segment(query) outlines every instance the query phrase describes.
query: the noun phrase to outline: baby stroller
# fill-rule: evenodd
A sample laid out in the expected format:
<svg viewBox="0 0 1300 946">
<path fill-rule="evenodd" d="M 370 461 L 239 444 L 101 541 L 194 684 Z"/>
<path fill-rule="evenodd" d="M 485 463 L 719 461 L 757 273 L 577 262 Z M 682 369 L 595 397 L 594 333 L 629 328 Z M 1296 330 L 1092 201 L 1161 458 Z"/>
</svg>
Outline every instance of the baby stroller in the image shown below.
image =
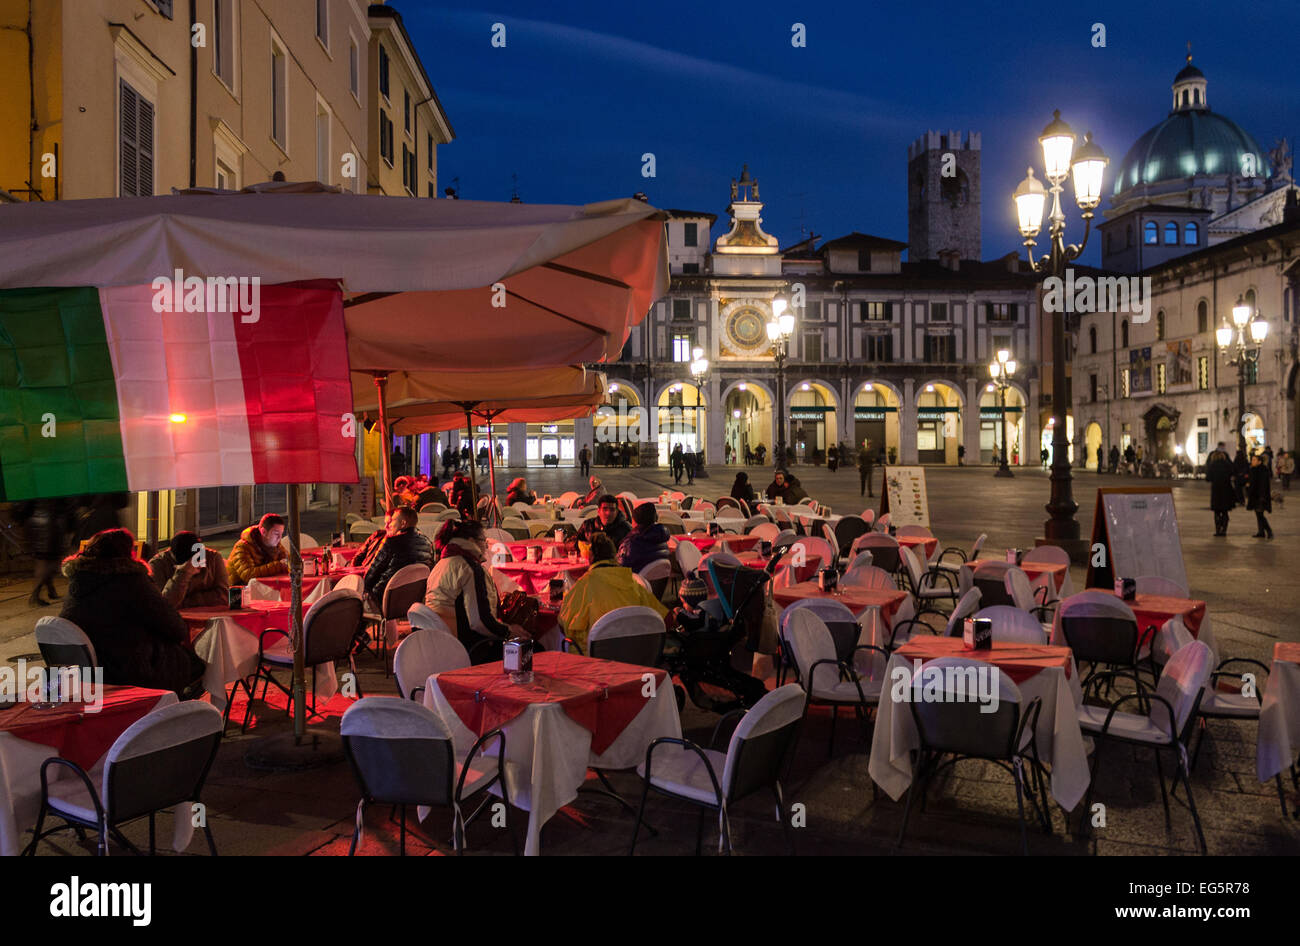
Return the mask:
<svg viewBox="0 0 1300 946">
<path fill-rule="evenodd" d="M 683 608 L 677 612 L 677 629 L 668 633 L 665 652 L 659 664 L 682 683 L 676 688 L 680 708 L 688 694 L 695 705 L 706 711 L 724 713 L 752 706 L 768 692 L 764 682 L 733 666 L 732 653 L 741 643 L 756 651 L 767 601 L 765 591 L 784 549 L 774 551 L 771 563 L 763 570 L 741 565 L 726 565 L 710 559 L 707 564 L 708 576 L 718 595 L 701 602 L 699 609 L 693 612 Z M 732 700 L 718 699 L 705 690 L 705 685 L 731 693 Z"/>
</svg>

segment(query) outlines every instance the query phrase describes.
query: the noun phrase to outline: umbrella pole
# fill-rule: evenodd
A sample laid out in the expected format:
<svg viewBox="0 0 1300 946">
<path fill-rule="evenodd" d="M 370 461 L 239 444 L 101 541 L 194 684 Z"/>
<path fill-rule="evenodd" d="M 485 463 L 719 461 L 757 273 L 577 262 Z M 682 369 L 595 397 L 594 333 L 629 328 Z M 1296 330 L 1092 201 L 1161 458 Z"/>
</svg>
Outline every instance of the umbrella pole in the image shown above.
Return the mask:
<svg viewBox="0 0 1300 946">
<path fill-rule="evenodd" d="M 291 590 L 290 632 L 294 653 L 292 684 L 294 719 L 294 745 L 300 744 L 305 732 L 305 645 L 302 620 L 302 563 L 299 547 L 300 528 L 299 489 L 298 484 L 289 484 L 288 514 L 290 539 L 290 568 Z"/>
<path fill-rule="evenodd" d="M 478 520 L 478 496 L 475 470 L 476 458 L 474 447 L 472 416 L 470 409 L 466 407 L 465 412 L 468 440 L 470 450 L 468 475 L 471 485 L 472 517 Z"/>
<path fill-rule="evenodd" d="M 493 429 L 492 420 L 495 415 L 488 412 L 485 416 L 487 424 L 487 432 L 489 459 L 489 471 L 490 499 L 488 512 L 490 524 L 495 527 L 499 525 L 495 479 L 495 463 L 494 458 L 495 454 L 492 429 Z"/>
<path fill-rule="evenodd" d="M 384 497 L 384 506 L 385 512 L 392 507 L 391 445 L 391 434 L 386 414 L 386 387 L 388 379 L 387 374 L 376 374 L 374 378 L 377 389 L 380 430 L 381 430 L 381 463 Z"/>
</svg>

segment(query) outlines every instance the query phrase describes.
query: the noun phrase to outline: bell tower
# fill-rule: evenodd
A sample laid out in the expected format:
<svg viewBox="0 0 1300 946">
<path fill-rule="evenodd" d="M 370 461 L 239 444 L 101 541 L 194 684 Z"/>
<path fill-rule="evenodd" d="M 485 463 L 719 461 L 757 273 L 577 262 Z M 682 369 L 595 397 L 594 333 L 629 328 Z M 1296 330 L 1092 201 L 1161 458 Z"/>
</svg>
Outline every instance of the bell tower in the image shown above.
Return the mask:
<svg viewBox="0 0 1300 946">
<path fill-rule="evenodd" d="M 960 132 L 928 132 L 911 144 L 908 150 L 908 261 L 935 259 L 952 251 L 958 259 L 981 260 L 980 169 L 980 133 L 971 131 L 963 138 Z"/>
</svg>

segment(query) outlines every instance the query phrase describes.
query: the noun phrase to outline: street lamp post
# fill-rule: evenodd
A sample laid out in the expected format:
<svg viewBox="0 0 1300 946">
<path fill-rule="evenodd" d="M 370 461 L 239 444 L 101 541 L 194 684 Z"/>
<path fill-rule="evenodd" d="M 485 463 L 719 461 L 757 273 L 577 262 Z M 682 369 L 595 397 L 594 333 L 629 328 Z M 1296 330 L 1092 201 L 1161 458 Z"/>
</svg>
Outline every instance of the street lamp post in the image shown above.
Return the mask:
<svg viewBox="0 0 1300 946">
<path fill-rule="evenodd" d="M 994 474 L 998 477 L 1014 477 L 1013 473 L 1008 466 L 1006 444 L 1006 412 L 1005 393 L 1016 370 L 1016 363 L 1011 357 L 1011 352 L 1006 349 L 999 349 L 996 354 L 996 358 L 989 366 L 991 378 L 999 393 L 1000 417 L 999 421 L 1000 435 L 1000 467 Z"/>
<path fill-rule="evenodd" d="M 1052 197 L 1049 237 L 1050 253 L 1035 262 L 1032 250 L 1041 227 L 1047 192 L 1034 176 L 1032 167 L 1013 195 L 1020 230 L 1032 269 L 1041 275 L 1063 278 L 1066 265 L 1084 252 L 1090 233 L 1093 212 L 1100 203 L 1104 170 L 1109 160 L 1088 134 L 1076 152 L 1075 135 L 1057 111 L 1039 139 L 1043 151 L 1045 172 Z M 1069 405 L 1066 390 L 1066 335 L 1065 312 L 1053 313 L 1053 412 L 1058 421 L 1054 427 L 1052 445 L 1051 498 L 1046 507 L 1049 517 L 1045 524 L 1046 542 L 1062 546 L 1080 561 L 1086 551 L 1075 515 L 1078 507 L 1072 495 L 1067 423 Z M 1066 218 L 1061 206 L 1062 185 L 1072 171 L 1076 200 L 1086 227 L 1082 243 L 1066 245 L 1064 237 Z"/>
<path fill-rule="evenodd" d="M 1240 296 L 1232 309 L 1232 325 L 1225 323 L 1216 330 L 1216 340 L 1228 364 L 1238 368 L 1238 406 L 1237 423 L 1239 451 L 1245 456 L 1247 447 L 1244 431 L 1246 378 L 1248 366 L 1258 363 L 1259 347 L 1267 336 L 1268 323 L 1261 318 L 1251 319 L 1252 308 Z M 1253 344 L 1247 344 L 1247 330 Z"/>
<path fill-rule="evenodd" d="M 704 356 L 703 348 L 697 347 L 692 350 L 692 359 L 689 369 L 695 383 L 696 400 L 694 419 L 694 425 L 697 442 L 698 453 L 702 458 L 705 452 L 704 442 L 700 434 L 699 413 L 702 399 L 701 388 L 707 377 L 709 362 Z"/>
<path fill-rule="evenodd" d="M 785 366 L 788 340 L 792 336 L 795 325 L 795 318 L 791 310 L 790 302 L 785 293 L 778 293 L 774 298 L 772 304 L 773 319 L 766 324 L 767 337 L 776 347 L 777 382 L 778 394 L 777 444 L 774 453 L 774 463 L 776 467 L 783 468 L 785 464 L 786 445 L 785 434 L 786 419 L 785 394 Z"/>
</svg>

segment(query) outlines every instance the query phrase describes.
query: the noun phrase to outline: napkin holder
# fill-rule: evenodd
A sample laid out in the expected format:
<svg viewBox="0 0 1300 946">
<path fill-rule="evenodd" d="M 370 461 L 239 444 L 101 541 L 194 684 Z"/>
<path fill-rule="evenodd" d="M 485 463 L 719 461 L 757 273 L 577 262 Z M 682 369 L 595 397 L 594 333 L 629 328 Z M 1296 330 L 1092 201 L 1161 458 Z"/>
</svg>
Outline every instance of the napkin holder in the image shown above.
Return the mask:
<svg viewBox="0 0 1300 946">
<path fill-rule="evenodd" d="M 552 601 L 557 601 L 563 598 L 564 590 L 564 580 L 561 578 L 551 578 L 548 584 L 549 594 Z"/>
<path fill-rule="evenodd" d="M 1133 602 L 1136 598 L 1136 580 L 1133 578 L 1124 578 L 1122 577 L 1115 580 L 1114 590 L 1117 597 L 1126 602 Z"/>
<path fill-rule="evenodd" d="M 718 537 L 721 533 L 721 529 L 718 523 L 712 521 L 708 523 L 708 535 L 711 537 Z"/>
<path fill-rule="evenodd" d="M 318 573 L 318 560 L 314 556 L 310 557 L 306 557 L 302 559 L 303 577 L 317 577 Z"/>
<path fill-rule="evenodd" d="M 992 620 L 988 618 L 969 617 L 964 620 L 963 633 L 963 644 L 966 649 L 991 649 L 992 639 Z"/>
<path fill-rule="evenodd" d="M 528 558 L 532 563 L 537 564 L 542 561 L 542 547 L 539 545 L 533 545 L 528 548 Z"/>
<path fill-rule="evenodd" d="M 237 585 L 228 587 L 228 608 L 231 610 L 238 610 L 244 607 L 244 594 L 246 590 L 246 586 L 239 586 Z"/>
<path fill-rule="evenodd" d="M 828 566 L 818 570 L 818 586 L 821 591 L 826 592 L 834 592 L 838 584 L 838 572 L 834 567 Z"/>
<path fill-rule="evenodd" d="M 341 547 L 344 543 L 344 537 L 342 532 L 335 532 L 331 534 L 330 547 Z"/>
<path fill-rule="evenodd" d="M 534 645 L 532 639 L 527 637 L 515 637 L 505 641 L 503 655 L 503 669 L 513 683 L 531 683 L 533 678 L 533 651 Z"/>
</svg>

